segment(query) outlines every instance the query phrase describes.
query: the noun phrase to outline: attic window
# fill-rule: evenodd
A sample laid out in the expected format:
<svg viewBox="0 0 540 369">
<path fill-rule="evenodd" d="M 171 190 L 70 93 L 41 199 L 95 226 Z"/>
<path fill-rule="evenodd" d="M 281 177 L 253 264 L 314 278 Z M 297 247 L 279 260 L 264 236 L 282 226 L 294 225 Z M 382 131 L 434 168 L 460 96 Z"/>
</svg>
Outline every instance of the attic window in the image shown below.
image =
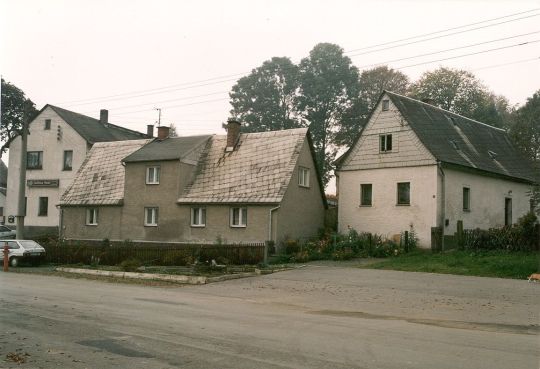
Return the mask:
<svg viewBox="0 0 540 369">
<path fill-rule="evenodd" d="M 51 128 L 51 119 L 45 119 L 44 131 L 45 130 L 50 130 Z"/>
<path fill-rule="evenodd" d="M 488 151 L 489 156 L 493 159 L 496 159 L 497 155 L 498 154 L 493 151 L 489 150 Z"/>
<path fill-rule="evenodd" d="M 452 140 L 450 140 L 450 142 L 454 148 L 454 149 L 459 150 L 460 150 L 458 145 L 456 141 Z"/>
<path fill-rule="evenodd" d="M 389 100 L 387 99 L 383 100 L 382 101 L 382 111 L 388 111 L 389 109 Z"/>
</svg>

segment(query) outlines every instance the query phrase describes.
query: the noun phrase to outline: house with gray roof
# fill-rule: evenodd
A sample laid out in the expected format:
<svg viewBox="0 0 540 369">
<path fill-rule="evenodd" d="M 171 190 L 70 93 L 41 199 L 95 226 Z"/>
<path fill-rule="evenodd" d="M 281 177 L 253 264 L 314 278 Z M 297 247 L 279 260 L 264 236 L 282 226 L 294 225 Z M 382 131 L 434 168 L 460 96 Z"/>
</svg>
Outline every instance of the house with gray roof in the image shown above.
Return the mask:
<svg viewBox="0 0 540 369">
<path fill-rule="evenodd" d="M 129 141 L 122 143 L 95 144 L 71 187 L 64 193 L 60 201 L 62 212 L 62 238 L 96 240 L 100 239 L 187 243 L 213 243 L 217 240 L 232 243 L 244 243 L 273 241 L 279 243 L 287 239 L 299 239 L 314 236 L 323 225 L 326 205 L 323 187 L 315 164 L 310 136 L 307 129 L 300 129 L 255 133 L 240 133 L 241 124 L 231 119 L 227 125 L 227 135 L 168 137 L 168 127 L 158 127 L 158 137 L 119 159 Z M 116 176 L 110 178 L 109 172 L 115 172 Z M 99 158 L 104 156 L 111 158 L 105 161 Z M 87 183 L 95 178 L 94 185 Z"/>
<path fill-rule="evenodd" d="M 361 232 L 370 232 L 389 237 L 414 229 L 422 247 L 429 247 L 438 240 L 449 243 L 456 231 L 458 221 L 462 221 L 465 229 L 498 227 L 511 224 L 531 210 L 530 191 L 532 185 L 539 182 L 539 174 L 511 143 L 505 131 L 408 97 L 385 91 L 380 97 L 365 126 L 350 149 L 336 161 L 339 202 L 338 215 L 339 231 L 344 232 L 351 228 Z M 432 238 L 432 231 L 445 236 Z"/>
<path fill-rule="evenodd" d="M 27 147 L 25 203 L 25 236 L 49 233 L 57 233 L 60 219 L 60 214 L 57 206 L 61 195 L 71 184 L 92 146 L 98 143 L 105 142 L 131 140 L 148 139 L 148 135 L 112 124 L 108 120 L 108 110 L 101 110 L 99 120 L 55 106 L 46 104 L 29 124 L 29 131 Z M 7 226 L 17 226 L 14 218 L 19 212 L 18 200 L 21 146 L 21 140 L 20 136 L 12 141 L 9 148 L 9 171 L 7 187 L 7 200 L 4 214 L 8 220 Z"/>
</svg>

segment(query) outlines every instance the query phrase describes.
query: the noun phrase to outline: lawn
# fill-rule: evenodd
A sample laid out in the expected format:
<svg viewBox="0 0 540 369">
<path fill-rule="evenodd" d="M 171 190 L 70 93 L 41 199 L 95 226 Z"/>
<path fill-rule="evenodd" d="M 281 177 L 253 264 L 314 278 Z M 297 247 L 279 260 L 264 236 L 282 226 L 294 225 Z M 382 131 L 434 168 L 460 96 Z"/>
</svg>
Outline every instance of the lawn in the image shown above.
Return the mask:
<svg viewBox="0 0 540 369">
<path fill-rule="evenodd" d="M 540 259 L 538 253 L 491 251 L 476 252 L 455 250 L 442 253 L 432 253 L 429 251 L 418 250 L 411 253 L 363 266 L 361 268 L 378 269 L 383 269 L 450 274 L 521 279 L 526 279 L 531 273 L 537 273 L 540 269 Z"/>
</svg>

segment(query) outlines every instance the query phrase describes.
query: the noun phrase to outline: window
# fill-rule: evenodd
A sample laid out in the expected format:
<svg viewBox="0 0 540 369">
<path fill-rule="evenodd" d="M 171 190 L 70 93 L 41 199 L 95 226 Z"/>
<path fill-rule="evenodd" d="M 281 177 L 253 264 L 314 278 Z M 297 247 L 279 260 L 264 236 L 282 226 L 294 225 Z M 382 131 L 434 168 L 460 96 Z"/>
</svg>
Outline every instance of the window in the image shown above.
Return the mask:
<svg viewBox="0 0 540 369">
<path fill-rule="evenodd" d="M 363 206 L 371 206 L 372 204 L 372 184 L 361 184 L 361 198 L 360 205 Z"/>
<path fill-rule="evenodd" d="M 382 100 L 382 111 L 388 111 L 389 109 L 389 100 L 385 99 L 386 100 Z"/>
<path fill-rule="evenodd" d="M 43 153 L 42 151 L 31 151 L 27 152 L 27 169 L 42 169 Z"/>
<path fill-rule="evenodd" d="M 20 245 L 17 242 L 13 241 L 7 241 L 8 247 L 10 249 L 20 249 Z"/>
<path fill-rule="evenodd" d="M 51 128 L 51 119 L 45 119 L 44 130 L 50 130 Z"/>
<path fill-rule="evenodd" d="M 194 227 L 205 227 L 206 221 L 206 209 L 204 208 L 191 208 L 191 226 Z"/>
<path fill-rule="evenodd" d="M 512 198 L 505 198 L 505 226 L 509 226 L 512 225 Z"/>
<path fill-rule="evenodd" d="M 230 215 L 230 226 L 233 227 L 246 227 L 247 225 L 247 208 L 242 208 L 238 207 L 236 208 L 231 208 Z"/>
<path fill-rule="evenodd" d="M 397 205 L 410 205 L 410 182 L 403 182 L 401 183 L 397 183 Z"/>
<path fill-rule="evenodd" d="M 146 174 L 146 184 L 159 184 L 160 176 L 160 168 L 159 166 L 156 166 L 152 167 L 147 167 Z"/>
<path fill-rule="evenodd" d="M 144 225 L 147 226 L 157 226 L 158 224 L 158 208 L 156 207 L 146 207 L 145 210 L 145 214 Z"/>
<path fill-rule="evenodd" d="M 63 170 L 66 171 L 71 171 L 72 169 L 73 150 L 67 150 L 65 152 L 64 150 L 63 163 Z"/>
<path fill-rule="evenodd" d="M 88 208 L 86 214 L 86 225 L 98 225 L 98 209 L 96 208 Z"/>
<path fill-rule="evenodd" d="M 466 211 L 470 211 L 470 188 L 466 187 L 463 187 L 463 210 Z"/>
<path fill-rule="evenodd" d="M 392 135 L 390 134 L 386 134 L 384 135 L 380 135 L 380 152 L 385 152 L 392 151 Z"/>
<path fill-rule="evenodd" d="M 47 216 L 48 214 L 48 197 L 39 197 L 39 203 L 38 216 Z"/>
<path fill-rule="evenodd" d="M 309 169 L 304 167 L 299 167 L 298 176 L 298 182 L 299 186 L 305 187 L 309 187 Z"/>
</svg>

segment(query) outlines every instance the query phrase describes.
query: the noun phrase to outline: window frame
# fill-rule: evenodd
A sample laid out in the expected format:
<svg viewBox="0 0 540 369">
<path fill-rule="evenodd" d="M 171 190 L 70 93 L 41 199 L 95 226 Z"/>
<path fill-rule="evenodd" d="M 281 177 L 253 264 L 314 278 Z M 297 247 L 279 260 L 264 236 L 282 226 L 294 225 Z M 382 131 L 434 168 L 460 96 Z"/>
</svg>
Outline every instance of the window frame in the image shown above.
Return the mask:
<svg viewBox="0 0 540 369">
<path fill-rule="evenodd" d="M 362 183 L 364 184 L 360 184 L 360 206 L 363 207 L 369 207 L 373 206 L 373 187 L 372 183 Z M 364 203 L 364 188 L 369 188 L 369 203 Z"/>
<path fill-rule="evenodd" d="M 48 197 L 44 196 L 39 196 L 38 199 L 38 214 L 36 214 L 40 217 L 47 217 L 48 215 Z M 43 206 L 44 203 L 44 208 Z"/>
<path fill-rule="evenodd" d="M 43 168 L 43 151 L 27 151 L 26 164 L 26 169 L 29 170 L 42 170 Z M 38 165 L 36 166 L 30 166 L 29 163 L 29 158 L 31 155 L 32 154 L 38 154 Z"/>
<path fill-rule="evenodd" d="M 383 99 L 382 102 L 381 111 L 389 111 L 389 99 Z"/>
<path fill-rule="evenodd" d="M 462 202 L 464 212 L 470 212 L 471 210 L 471 194 L 470 187 L 464 186 L 463 185 L 462 192 L 462 196 L 463 204 Z"/>
<path fill-rule="evenodd" d="M 393 150 L 393 141 L 392 134 L 384 133 L 386 134 L 380 134 L 379 137 L 379 152 L 381 153 L 385 153 L 392 152 Z M 390 138 L 390 140 L 387 139 Z M 387 147 L 390 146 L 390 148 Z M 390 143 L 389 145 L 387 144 Z"/>
<path fill-rule="evenodd" d="M 52 120 L 50 119 L 45 119 L 44 122 L 44 130 L 51 130 Z"/>
<path fill-rule="evenodd" d="M 148 185 L 158 185 L 160 184 L 160 180 L 161 168 L 158 164 L 153 166 L 146 166 L 145 183 Z M 153 181 L 150 181 L 150 171 L 153 170 Z M 156 172 L 157 174 L 157 180 L 156 177 Z"/>
<path fill-rule="evenodd" d="M 411 183 L 409 182 L 397 182 L 396 187 L 396 206 L 410 206 L 411 202 Z M 400 185 L 407 185 L 408 193 L 408 202 L 400 202 Z"/>
<path fill-rule="evenodd" d="M 97 208 L 87 208 L 86 213 L 86 223 L 84 223 L 88 226 L 97 226 L 99 221 L 99 209 Z"/>
<path fill-rule="evenodd" d="M 230 227 L 235 228 L 246 228 L 247 226 L 247 207 L 242 207 L 238 206 L 240 207 L 231 207 L 230 210 L 230 221 L 229 223 Z M 238 209 L 238 224 L 234 224 L 234 215 L 235 209 Z"/>
<path fill-rule="evenodd" d="M 159 207 L 145 207 L 144 210 L 144 226 L 149 227 L 156 227 L 158 226 L 159 218 Z M 150 211 L 152 212 L 151 223 L 147 222 L 148 218 L 148 212 Z"/>
<path fill-rule="evenodd" d="M 63 153 L 63 171 L 72 171 L 73 169 L 73 150 L 64 150 Z M 71 157 L 70 162 L 71 160 L 71 165 L 68 167 L 67 168 L 66 163 L 67 153 L 71 153 Z"/>
<path fill-rule="evenodd" d="M 298 171 L 298 184 L 300 187 L 309 188 L 310 186 L 310 168 L 299 166 Z"/>
<path fill-rule="evenodd" d="M 204 207 L 192 207 L 191 210 L 191 227 L 198 228 L 202 228 L 206 227 L 206 208 Z M 197 218 L 196 215 L 196 211 L 198 211 Z"/>
</svg>

